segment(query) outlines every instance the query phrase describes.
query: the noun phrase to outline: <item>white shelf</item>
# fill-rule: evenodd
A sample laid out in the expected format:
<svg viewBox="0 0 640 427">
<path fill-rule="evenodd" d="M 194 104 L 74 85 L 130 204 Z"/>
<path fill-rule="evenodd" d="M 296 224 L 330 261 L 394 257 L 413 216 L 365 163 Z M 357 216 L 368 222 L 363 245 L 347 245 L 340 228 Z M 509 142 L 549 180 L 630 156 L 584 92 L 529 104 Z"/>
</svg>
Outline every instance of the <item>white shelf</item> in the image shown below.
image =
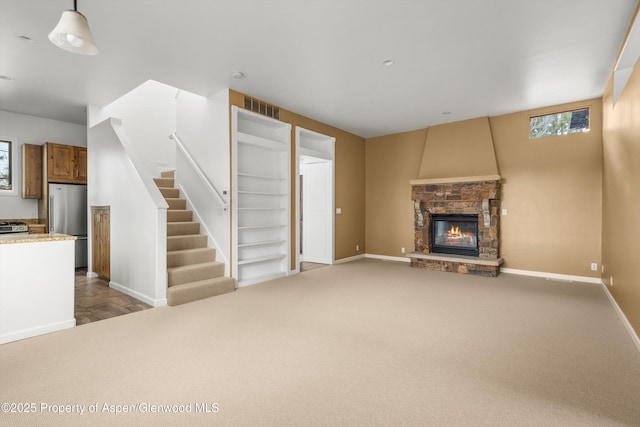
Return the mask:
<svg viewBox="0 0 640 427">
<path fill-rule="evenodd" d="M 232 252 L 232 276 L 237 279 L 240 286 L 256 283 L 289 274 L 290 266 L 290 219 L 291 129 L 289 124 L 250 112 L 234 106 L 232 110 L 232 174 Z"/>
<path fill-rule="evenodd" d="M 241 194 L 251 195 L 270 196 L 276 196 L 280 197 L 283 196 L 287 196 L 287 194 L 279 193 L 258 192 L 256 191 L 238 191 L 238 194 L 243 195 Z"/>
<path fill-rule="evenodd" d="M 276 245 L 280 244 L 285 243 L 288 241 L 286 240 L 273 240 L 269 241 L 264 241 L 260 242 L 252 243 L 239 244 L 238 247 L 241 248 L 246 248 L 264 246 Z"/>
<path fill-rule="evenodd" d="M 272 207 L 274 208 L 268 207 L 245 207 L 243 208 L 238 208 L 238 210 L 243 211 L 271 211 L 286 210 L 286 208 L 278 207 Z"/>
<path fill-rule="evenodd" d="M 287 146 L 281 142 L 272 139 L 266 138 L 260 136 L 247 134 L 242 132 L 237 132 L 238 143 L 250 144 L 254 146 L 272 151 L 279 151 L 283 152 L 287 151 Z"/>
<path fill-rule="evenodd" d="M 287 179 L 286 178 L 278 177 L 273 177 L 269 176 L 259 175 L 244 173 L 238 173 L 239 178 L 240 177 L 244 177 L 260 179 L 269 180 L 283 181 Z"/>
<path fill-rule="evenodd" d="M 281 259 L 285 258 L 288 255 L 284 254 L 278 253 L 277 254 L 269 255 L 264 256 L 238 260 L 238 265 L 245 265 L 252 264 Z"/>
</svg>

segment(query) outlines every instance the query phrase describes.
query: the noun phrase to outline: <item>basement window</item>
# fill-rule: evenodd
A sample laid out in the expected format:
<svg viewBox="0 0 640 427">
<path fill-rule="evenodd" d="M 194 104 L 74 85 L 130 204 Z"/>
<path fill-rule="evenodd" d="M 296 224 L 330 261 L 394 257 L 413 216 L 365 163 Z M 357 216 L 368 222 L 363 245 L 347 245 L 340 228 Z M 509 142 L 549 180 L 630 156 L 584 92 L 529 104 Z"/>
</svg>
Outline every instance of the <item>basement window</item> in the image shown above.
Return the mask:
<svg viewBox="0 0 640 427">
<path fill-rule="evenodd" d="M 589 132 L 589 108 L 582 109 L 557 113 L 531 117 L 530 120 L 530 138 L 536 138 L 550 136 L 563 135 L 580 132 Z"/>
<path fill-rule="evenodd" d="M 12 177 L 13 171 L 12 165 L 13 161 L 12 142 L 14 141 L 8 140 L 0 139 L 0 192 L 13 191 L 13 181 Z"/>
</svg>

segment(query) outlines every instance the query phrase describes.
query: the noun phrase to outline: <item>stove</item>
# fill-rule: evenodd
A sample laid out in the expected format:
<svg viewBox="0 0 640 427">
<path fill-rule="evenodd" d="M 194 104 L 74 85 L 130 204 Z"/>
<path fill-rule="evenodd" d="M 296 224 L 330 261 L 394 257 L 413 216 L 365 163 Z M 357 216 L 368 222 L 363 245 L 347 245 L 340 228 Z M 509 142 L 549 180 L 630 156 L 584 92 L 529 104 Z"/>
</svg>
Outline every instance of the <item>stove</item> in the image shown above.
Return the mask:
<svg viewBox="0 0 640 427">
<path fill-rule="evenodd" d="M 17 233 L 28 232 L 28 225 L 23 222 L 0 222 L 0 234 L 13 233 Z"/>
</svg>

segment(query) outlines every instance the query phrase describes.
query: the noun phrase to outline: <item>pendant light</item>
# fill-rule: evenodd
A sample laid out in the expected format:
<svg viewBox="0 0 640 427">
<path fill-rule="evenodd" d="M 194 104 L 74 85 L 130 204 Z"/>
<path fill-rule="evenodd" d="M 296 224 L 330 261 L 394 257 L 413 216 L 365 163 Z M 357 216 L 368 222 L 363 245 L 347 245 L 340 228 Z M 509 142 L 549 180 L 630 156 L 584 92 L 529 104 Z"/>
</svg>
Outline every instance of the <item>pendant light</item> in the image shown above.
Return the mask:
<svg viewBox="0 0 640 427">
<path fill-rule="evenodd" d="M 77 11 L 77 0 L 74 0 L 74 10 L 70 10 L 64 11 L 58 23 L 48 37 L 52 43 L 62 49 L 75 53 L 86 55 L 95 55 L 99 53 L 98 47 L 95 43 L 87 22 L 86 17 Z"/>
</svg>

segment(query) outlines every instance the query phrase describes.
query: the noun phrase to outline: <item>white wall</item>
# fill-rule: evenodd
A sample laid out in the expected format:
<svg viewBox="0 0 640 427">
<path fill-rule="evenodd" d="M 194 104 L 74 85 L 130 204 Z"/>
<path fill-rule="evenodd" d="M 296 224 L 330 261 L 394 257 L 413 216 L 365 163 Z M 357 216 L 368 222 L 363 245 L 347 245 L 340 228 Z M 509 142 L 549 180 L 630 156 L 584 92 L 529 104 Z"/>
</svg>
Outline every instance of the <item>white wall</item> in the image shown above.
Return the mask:
<svg viewBox="0 0 640 427">
<path fill-rule="evenodd" d="M 22 170 L 21 162 L 21 145 L 26 144 L 42 145 L 46 142 L 50 142 L 78 146 L 87 146 L 87 130 L 86 126 L 21 114 L 0 110 L 0 138 L 16 138 L 18 147 L 18 159 L 14 173 L 14 183 L 19 191 L 14 195 L 0 195 L 0 219 L 22 219 L 37 218 L 37 199 L 21 199 L 22 184 L 21 179 Z"/>
<path fill-rule="evenodd" d="M 159 176 L 158 169 L 171 169 L 175 167 L 175 151 L 174 144 L 169 140 L 169 136 L 176 128 L 176 95 L 179 89 L 151 80 L 144 83 L 110 104 L 102 108 L 93 106 L 89 109 L 89 127 L 111 117 L 122 119 L 122 126 L 133 143 L 143 163 L 145 173 L 151 176 Z"/>
<path fill-rule="evenodd" d="M 229 203 L 230 175 L 230 134 L 229 91 L 225 90 L 209 97 L 204 97 L 180 90 L 177 99 L 177 107 L 176 132 L 182 143 L 203 172 L 216 189 L 225 202 Z M 210 232 L 210 245 L 217 249 L 218 260 L 226 263 L 226 274 L 229 275 L 230 243 L 230 217 L 229 210 L 222 212 L 211 195 L 185 160 L 178 156 L 176 172 L 176 182 L 188 197 L 192 208 L 206 231 Z"/>
<path fill-rule="evenodd" d="M 111 278 L 111 286 L 152 305 L 157 306 L 166 304 L 166 202 L 150 177 L 143 176 L 140 172 L 143 167 L 142 158 L 137 152 L 137 147 L 129 137 L 119 119 L 108 119 L 88 129 L 89 171 L 88 206 L 110 206 Z"/>
</svg>

